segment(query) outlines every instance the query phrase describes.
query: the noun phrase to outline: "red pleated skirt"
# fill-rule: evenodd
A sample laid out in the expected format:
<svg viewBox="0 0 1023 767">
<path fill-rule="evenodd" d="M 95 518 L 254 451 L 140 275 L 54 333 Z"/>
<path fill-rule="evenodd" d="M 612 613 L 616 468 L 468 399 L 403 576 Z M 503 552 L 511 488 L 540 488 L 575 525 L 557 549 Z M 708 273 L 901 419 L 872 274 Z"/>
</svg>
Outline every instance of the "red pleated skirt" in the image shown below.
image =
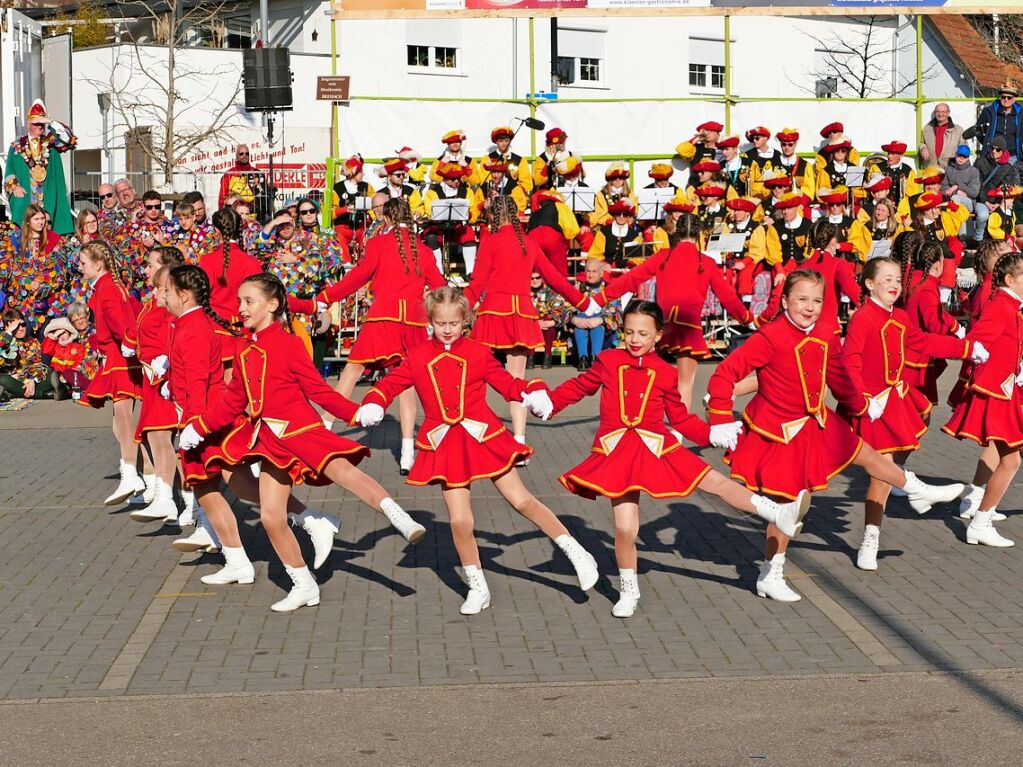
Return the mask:
<svg viewBox="0 0 1023 767">
<path fill-rule="evenodd" d="M 480 443 L 463 428 L 456 425 L 449 430 L 436 450 L 417 443 L 418 448 L 414 463 L 406 480 L 407 484 L 419 486 L 438 484 L 444 489 L 466 487 L 476 480 L 485 479 L 495 479 L 507 473 L 521 460 L 531 457 L 534 452 L 532 448 L 516 441 L 506 428 Z"/>
<path fill-rule="evenodd" d="M 614 499 L 635 491 L 641 491 L 654 498 L 686 497 L 692 493 L 712 468 L 680 444 L 660 457 L 655 456 L 634 431 L 629 430 L 609 455 L 593 452 L 579 464 L 559 477 L 561 484 L 572 493 L 588 499 L 595 499 L 598 495 Z"/>
<path fill-rule="evenodd" d="M 264 425 L 259 430 L 255 444 L 249 451 L 249 456 L 268 461 L 278 468 L 287 471 L 295 484 L 306 484 L 316 486 L 329 485 L 333 482 L 322 474 L 329 462 L 341 457 L 355 466 L 371 454 L 370 449 L 362 444 L 336 434 L 321 425 L 291 436 L 280 438 Z"/>
<path fill-rule="evenodd" d="M 114 402 L 127 399 L 137 400 L 141 398 L 142 370 L 137 360 L 127 360 L 117 352 L 108 350 L 100 370 L 85 389 L 79 403 L 96 408 L 102 408 L 108 399 Z"/>
<path fill-rule="evenodd" d="M 425 327 L 405 324 L 389 320 L 365 322 L 360 329 L 357 337 L 348 357 L 349 362 L 363 365 L 369 368 L 385 368 L 396 364 L 405 358 L 409 349 L 428 340 L 428 334 Z"/>
<path fill-rule="evenodd" d="M 920 439 L 926 432 L 928 427 L 923 418 L 932 410 L 932 405 L 921 392 L 907 385 L 904 397 L 893 391 L 890 395 L 884 413 L 880 419 L 873 421 L 867 416 L 854 416 L 849 419 L 853 429 L 867 444 L 880 453 L 889 453 L 918 450 L 920 446 Z"/>
<path fill-rule="evenodd" d="M 183 484 L 188 487 L 219 476 L 224 469 L 229 469 L 240 463 L 247 457 L 252 435 L 252 426 L 248 418 L 240 417 L 232 425 L 211 434 L 196 448 L 187 451 L 179 450 Z"/>
<path fill-rule="evenodd" d="M 1001 442 L 1011 447 L 1023 446 L 1023 398 L 1020 387 L 1014 385 L 1010 400 L 1001 400 L 970 389 L 966 390 L 960 402 L 956 406 L 949 421 L 942 427 L 942 431 L 958 439 L 968 439 L 985 446 L 992 442 Z"/>
<path fill-rule="evenodd" d="M 176 429 L 178 425 L 178 418 L 177 411 L 173 403 L 160 395 L 158 386 L 154 386 L 147 377 L 143 376 L 141 389 L 142 393 L 142 401 L 135 436 L 135 443 L 142 443 L 146 431 L 163 431 Z"/>
<path fill-rule="evenodd" d="M 496 349 L 506 349 L 525 348 L 533 350 L 541 349 L 545 346 L 538 319 L 524 317 L 518 314 L 501 315 L 485 313 L 478 313 L 470 334 L 471 338 L 489 347 Z"/>
<path fill-rule="evenodd" d="M 826 427 L 822 429 L 815 419 L 809 420 L 793 439 L 787 444 L 770 440 L 751 429 L 747 423 L 736 448 L 725 455 L 725 462 L 730 465 L 732 477 L 744 483 L 748 489 L 794 500 L 801 490 L 816 491 L 826 489 L 831 479 L 851 464 L 862 448 L 863 440 L 855 434 L 849 424 L 829 410 Z"/>
<path fill-rule="evenodd" d="M 666 322 L 661 340 L 658 344 L 658 349 L 663 352 L 678 356 L 687 356 L 699 359 L 705 359 L 711 357 L 710 352 L 703 334 L 702 328 L 694 328 L 670 322 Z"/>
</svg>

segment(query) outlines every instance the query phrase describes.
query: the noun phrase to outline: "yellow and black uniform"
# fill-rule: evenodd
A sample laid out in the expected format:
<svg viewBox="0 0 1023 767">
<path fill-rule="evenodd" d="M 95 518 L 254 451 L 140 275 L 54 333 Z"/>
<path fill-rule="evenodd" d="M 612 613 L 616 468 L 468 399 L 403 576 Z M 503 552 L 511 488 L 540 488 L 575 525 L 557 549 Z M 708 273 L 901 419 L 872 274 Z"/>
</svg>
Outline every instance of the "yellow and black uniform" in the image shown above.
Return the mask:
<svg viewBox="0 0 1023 767">
<path fill-rule="evenodd" d="M 356 198 L 371 198 L 375 192 L 374 188 L 365 181 L 360 181 L 353 184 L 347 179 L 343 179 L 334 185 L 334 207 L 347 210 L 335 216 L 333 222 L 333 226 L 344 226 L 353 227 L 357 217 L 364 220 L 366 215 L 370 211 L 355 211 Z"/>
<path fill-rule="evenodd" d="M 627 243 L 642 243 L 642 229 L 633 223 L 621 226 L 612 222 L 601 226 L 597 230 L 588 252 L 589 257 L 602 259 L 613 268 L 618 269 L 626 268 L 630 261 L 625 247 Z M 631 259 L 634 264 L 637 259 Z"/>
<path fill-rule="evenodd" d="M 776 224 L 783 265 L 795 259 L 798 264 L 804 260 L 809 246 L 808 237 L 812 222 L 801 216 L 794 227 L 787 225 L 784 221 Z"/>
</svg>

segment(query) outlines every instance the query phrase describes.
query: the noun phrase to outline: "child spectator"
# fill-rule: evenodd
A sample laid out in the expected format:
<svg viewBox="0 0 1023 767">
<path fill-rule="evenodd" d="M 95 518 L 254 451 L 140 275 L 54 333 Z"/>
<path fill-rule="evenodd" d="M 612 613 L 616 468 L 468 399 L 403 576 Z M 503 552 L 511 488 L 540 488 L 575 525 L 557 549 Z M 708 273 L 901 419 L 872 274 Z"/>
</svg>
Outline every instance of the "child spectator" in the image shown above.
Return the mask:
<svg viewBox="0 0 1023 767">
<path fill-rule="evenodd" d="M 52 394 L 52 386 L 49 379 L 50 369 L 43 363 L 41 347 L 39 341 L 29 335 L 24 315 L 16 309 L 8 309 L 2 316 L 3 330 L 0 335 L 0 400 L 15 397 L 31 399 L 42 399 Z"/>
<path fill-rule="evenodd" d="M 81 391 L 86 387 L 90 380 L 82 371 L 88 351 L 87 344 L 79 339 L 79 332 L 68 318 L 55 318 L 48 323 L 44 332 L 44 340 L 42 344 L 42 355 L 50 358 L 49 363 L 53 372 L 50 378 L 55 394 L 55 399 L 65 399 L 68 388 L 72 398 L 76 401 L 80 399 Z"/>
</svg>

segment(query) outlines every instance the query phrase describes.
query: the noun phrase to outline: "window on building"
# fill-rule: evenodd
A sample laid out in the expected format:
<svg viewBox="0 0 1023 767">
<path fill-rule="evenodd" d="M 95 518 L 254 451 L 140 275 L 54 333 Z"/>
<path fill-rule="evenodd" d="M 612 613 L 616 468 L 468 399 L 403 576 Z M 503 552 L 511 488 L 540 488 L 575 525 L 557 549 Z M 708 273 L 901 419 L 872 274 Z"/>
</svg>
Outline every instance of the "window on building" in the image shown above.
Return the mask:
<svg viewBox="0 0 1023 767">
<path fill-rule="evenodd" d="M 707 65 L 689 63 L 689 86 L 704 88 L 707 86 Z"/>
<path fill-rule="evenodd" d="M 601 63 L 600 59 L 594 58 L 584 58 L 579 59 L 579 72 L 581 81 L 594 83 L 601 82 Z"/>
<path fill-rule="evenodd" d="M 725 67 L 722 65 L 711 65 L 711 88 L 720 89 L 725 89 Z"/>
<path fill-rule="evenodd" d="M 252 47 L 252 30 L 250 18 L 248 14 L 226 17 L 224 23 L 225 28 L 224 47 L 231 49 L 247 49 Z"/>
<path fill-rule="evenodd" d="M 425 67 L 429 66 L 430 58 L 430 48 L 427 46 L 413 45 L 407 45 L 407 62 L 409 66 L 414 66 Z"/>
<path fill-rule="evenodd" d="M 452 47 L 434 47 L 433 66 L 440 68 L 453 69 L 457 68 L 457 49 Z"/>
<path fill-rule="evenodd" d="M 604 83 L 605 42 L 607 34 L 606 29 L 575 27 L 558 25 L 558 77 L 560 84 L 600 85 Z"/>
<path fill-rule="evenodd" d="M 723 91 L 725 87 L 724 39 L 692 37 L 689 40 L 689 82 L 690 88 L 715 91 Z"/>
<path fill-rule="evenodd" d="M 432 20 L 411 19 L 406 22 L 407 64 L 410 69 L 443 72 L 457 72 L 461 66 L 460 58 L 461 28 L 458 21 L 450 20 Z"/>
</svg>

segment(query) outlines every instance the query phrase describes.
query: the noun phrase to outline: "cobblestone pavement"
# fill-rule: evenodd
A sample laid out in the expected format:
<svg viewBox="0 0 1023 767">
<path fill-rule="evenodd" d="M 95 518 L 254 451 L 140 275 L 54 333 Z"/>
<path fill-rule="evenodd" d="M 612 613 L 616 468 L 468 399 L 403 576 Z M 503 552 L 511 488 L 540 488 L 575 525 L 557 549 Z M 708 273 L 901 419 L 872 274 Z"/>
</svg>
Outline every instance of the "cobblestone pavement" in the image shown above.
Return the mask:
<svg viewBox="0 0 1023 767">
<path fill-rule="evenodd" d="M 463 589 L 453 569 L 457 562 L 438 490 L 405 487 L 396 472 L 397 423 L 391 419 L 366 437 L 375 454 L 364 464 L 429 531 L 419 547 L 408 547 L 382 518 L 336 487 L 297 490 L 314 508 L 340 514 L 344 521 L 332 556 L 319 574 L 323 598 L 319 607 L 281 616 L 268 611 L 288 581 L 251 508 L 238 502 L 243 538 L 258 571 L 254 586 L 205 587 L 198 578 L 219 566 L 219 557 L 177 554 L 167 531 L 130 521 L 126 508 L 105 509 L 100 501 L 112 489 L 116 458 L 107 412 L 90 412 L 67 403 L 37 403 L 25 411 L 0 415 L 0 699 L 490 683 L 552 683 L 694 677 L 741 677 L 1019 668 L 1023 663 L 1023 545 L 1006 551 L 965 545 L 963 524 L 948 506 L 919 518 L 900 500 L 892 500 L 883 531 L 879 572 L 866 574 L 853 567 L 862 527 L 863 474 L 855 470 L 818 496 L 804 533 L 790 551 L 788 574 L 805 599 L 794 606 L 758 599 L 753 591 L 763 528 L 703 495 L 669 503 L 644 500 L 640 541 L 642 602 L 635 618 L 622 622 L 609 614 L 616 596 L 611 517 L 607 503 L 583 501 L 565 493 L 555 478 L 587 452 L 596 423 L 596 398 L 545 424 L 531 423 L 529 437 L 539 455 L 523 473 L 528 485 L 596 556 L 604 577 L 589 597 L 578 592 L 568 561 L 485 483 L 474 486 L 474 510 L 494 607 L 473 618 L 458 615 Z M 925 477 L 969 480 L 978 450 L 933 431 L 911 466 Z M 998 528 L 1023 544 L 1022 494 L 1013 486 L 1003 506 L 1011 517 Z M 565 379 L 566 371 L 544 371 L 553 383 Z M 720 467 L 718 452 L 707 450 L 706 459 Z M 943 423 L 948 411 L 939 407 L 933 421 Z M 698 391 L 712 368 L 702 366 Z"/>
</svg>

